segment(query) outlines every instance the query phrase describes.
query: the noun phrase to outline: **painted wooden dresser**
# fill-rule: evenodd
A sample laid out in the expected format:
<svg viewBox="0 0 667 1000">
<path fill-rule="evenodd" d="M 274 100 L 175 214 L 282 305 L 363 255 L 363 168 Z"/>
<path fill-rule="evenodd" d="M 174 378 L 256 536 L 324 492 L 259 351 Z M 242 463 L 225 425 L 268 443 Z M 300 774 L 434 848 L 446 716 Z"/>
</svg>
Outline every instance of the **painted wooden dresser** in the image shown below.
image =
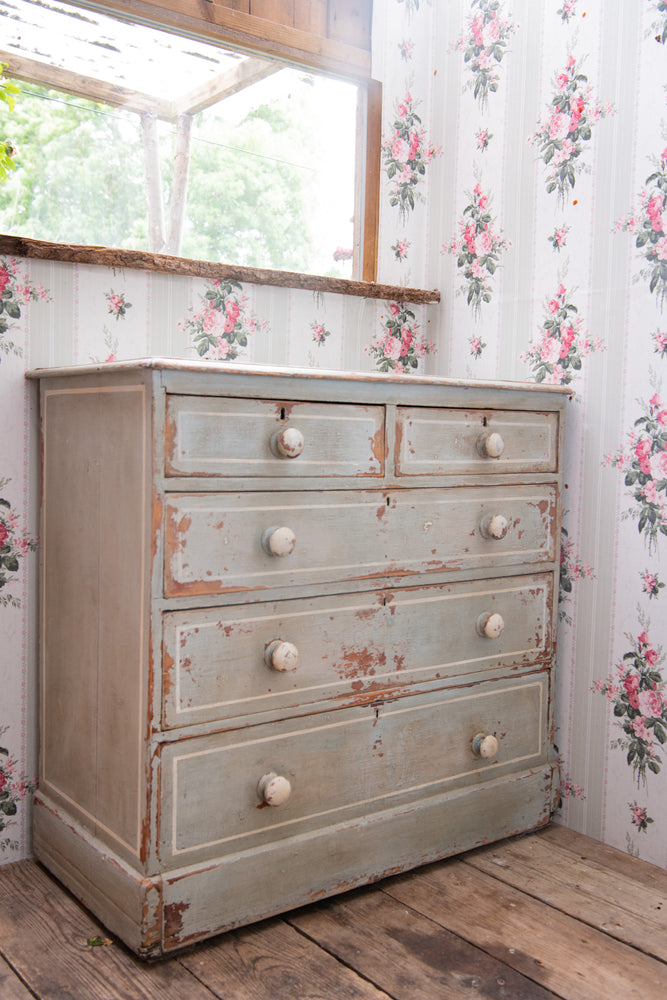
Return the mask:
<svg viewBox="0 0 667 1000">
<path fill-rule="evenodd" d="M 34 815 L 34 853 L 117 935 L 142 956 L 158 956 L 222 931 L 548 822 L 559 787 L 553 752 L 553 693 L 565 392 L 544 387 L 230 366 L 155 360 L 33 372 L 41 387 L 43 518 L 41 534 L 41 774 Z"/>
</svg>

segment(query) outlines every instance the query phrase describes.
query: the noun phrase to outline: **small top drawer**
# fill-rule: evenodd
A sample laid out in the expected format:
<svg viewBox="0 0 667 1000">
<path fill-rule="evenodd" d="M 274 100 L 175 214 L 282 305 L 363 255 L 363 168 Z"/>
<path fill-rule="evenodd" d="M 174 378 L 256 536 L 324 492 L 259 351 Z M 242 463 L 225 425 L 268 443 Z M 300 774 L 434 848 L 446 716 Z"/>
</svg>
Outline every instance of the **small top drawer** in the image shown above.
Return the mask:
<svg viewBox="0 0 667 1000">
<path fill-rule="evenodd" d="M 411 407 L 397 407 L 396 462 L 396 475 L 437 475 L 539 472 L 556 472 L 558 463 L 558 413 Z"/>
<path fill-rule="evenodd" d="M 165 469 L 167 476 L 264 477 L 296 478 L 315 477 L 383 477 L 385 461 L 384 407 L 380 405 L 313 403 L 235 398 L 168 395 L 166 412 Z"/>
</svg>

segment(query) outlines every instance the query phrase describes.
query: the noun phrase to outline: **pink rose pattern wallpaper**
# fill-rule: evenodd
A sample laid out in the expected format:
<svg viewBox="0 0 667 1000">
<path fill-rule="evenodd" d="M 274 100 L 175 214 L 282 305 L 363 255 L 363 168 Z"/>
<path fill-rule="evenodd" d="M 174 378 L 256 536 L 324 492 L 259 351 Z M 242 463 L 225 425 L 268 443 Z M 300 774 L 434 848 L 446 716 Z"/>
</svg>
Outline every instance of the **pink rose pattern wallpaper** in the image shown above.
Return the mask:
<svg viewBox="0 0 667 1000">
<path fill-rule="evenodd" d="M 667 149 L 667 17 L 663 0 L 542 0 L 374 0 L 373 73 L 384 84 L 378 278 L 385 283 L 441 289 L 442 303 L 429 306 L 132 271 L 0 258 L 0 403 L 4 431 L 0 453 L 0 620 L 4 650 L 0 663 L 0 864 L 30 853 L 30 797 L 35 781 L 36 602 L 38 515 L 35 401 L 23 378 L 25 368 L 157 355 L 310 367 L 563 384 L 571 390 L 567 429 L 565 507 L 560 575 L 557 734 L 562 791 L 557 821 L 667 868 L 667 419 Z"/>
</svg>

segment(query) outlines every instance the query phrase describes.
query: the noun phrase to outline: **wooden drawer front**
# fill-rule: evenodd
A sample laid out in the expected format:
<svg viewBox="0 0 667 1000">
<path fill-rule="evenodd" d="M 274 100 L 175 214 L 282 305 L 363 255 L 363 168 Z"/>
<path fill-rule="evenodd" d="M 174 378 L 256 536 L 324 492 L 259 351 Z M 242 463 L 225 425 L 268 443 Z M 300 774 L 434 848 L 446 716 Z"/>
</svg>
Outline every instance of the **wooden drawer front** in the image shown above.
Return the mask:
<svg viewBox="0 0 667 1000">
<path fill-rule="evenodd" d="M 481 410 L 468 411 L 442 408 L 398 407 L 395 464 L 397 475 L 431 475 L 528 473 L 557 471 L 558 462 L 558 415 L 554 413 L 536 412 Z M 485 453 L 484 438 L 490 435 L 499 435 L 502 440 L 502 451 L 499 457 L 490 457 Z M 498 441 L 495 437 L 490 446 L 491 450 Z"/>
<path fill-rule="evenodd" d="M 389 689 L 404 689 L 417 682 L 463 676 L 469 679 L 483 671 L 531 669 L 550 660 L 552 574 L 470 582 L 444 586 L 276 602 L 267 604 L 170 613 L 164 616 L 164 686 L 163 725 L 169 728 L 257 714 L 312 711 L 313 703 L 338 699 L 345 704 L 366 702 Z M 499 636 L 486 637 L 481 629 L 489 614 L 500 615 L 504 626 Z M 296 666 L 281 658 L 279 643 L 288 643 L 298 652 Z M 278 664 L 289 669 L 275 669 L 272 654 Z"/>
<path fill-rule="evenodd" d="M 546 760 L 547 720 L 547 674 L 534 674 L 526 678 L 446 692 L 438 691 L 399 699 L 379 706 L 355 707 L 298 720 L 290 720 L 166 745 L 162 753 L 163 817 L 164 825 L 163 860 L 175 859 L 182 865 L 196 852 L 216 856 L 370 814 L 390 806 L 427 798 L 449 786 L 478 784 L 502 774 L 534 766 Z M 274 808 L 260 801 L 257 784 L 264 775 L 273 773 L 290 781 L 290 798 Z M 498 741 L 497 753 L 487 760 L 474 755 L 471 742 L 477 733 L 493 734 Z"/>
<path fill-rule="evenodd" d="M 555 558 L 556 488 L 545 486 L 424 490 L 340 492 L 170 495 L 166 502 L 165 554 L 165 593 L 167 597 L 208 594 L 452 570 L 473 567 L 547 562 Z M 270 555 L 264 548 L 268 532 L 277 527 L 289 529 L 295 538 L 294 550 L 287 556 Z M 500 514 L 509 528 L 503 539 L 487 538 L 483 532 L 486 520 Z"/>
<path fill-rule="evenodd" d="M 167 476 L 278 477 L 284 478 L 325 477 L 381 477 L 385 471 L 384 406 L 371 406 L 171 395 L 167 396 L 165 468 Z M 302 450 L 291 458 L 281 455 L 275 436 L 287 428 L 301 435 Z"/>
</svg>

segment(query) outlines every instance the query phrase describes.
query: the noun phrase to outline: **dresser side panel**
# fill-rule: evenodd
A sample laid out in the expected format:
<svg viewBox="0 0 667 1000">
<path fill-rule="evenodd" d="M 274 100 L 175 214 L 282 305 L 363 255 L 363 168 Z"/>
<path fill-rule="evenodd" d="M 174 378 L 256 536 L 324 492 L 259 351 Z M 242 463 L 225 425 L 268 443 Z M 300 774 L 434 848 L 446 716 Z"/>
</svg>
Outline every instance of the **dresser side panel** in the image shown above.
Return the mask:
<svg viewBox="0 0 667 1000">
<path fill-rule="evenodd" d="M 139 852 L 142 809 L 143 726 L 145 717 L 146 629 L 145 617 L 147 448 L 145 386 L 47 388 L 43 396 L 44 465 L 42 715 L 43 735 L 42 782 L 96 834 L 135 856 Z"/>
</svg>

